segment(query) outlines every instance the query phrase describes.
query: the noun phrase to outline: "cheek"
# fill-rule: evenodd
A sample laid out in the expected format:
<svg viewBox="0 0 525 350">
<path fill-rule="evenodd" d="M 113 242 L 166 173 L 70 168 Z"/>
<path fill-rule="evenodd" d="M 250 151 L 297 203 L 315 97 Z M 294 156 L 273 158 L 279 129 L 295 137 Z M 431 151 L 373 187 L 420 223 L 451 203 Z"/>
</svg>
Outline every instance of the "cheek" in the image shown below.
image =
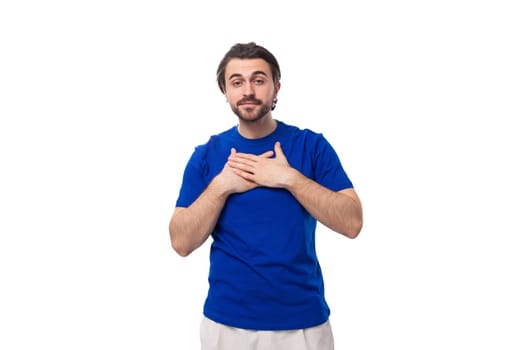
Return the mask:
<svg viewBox="0 0 525 350">
<path fill-rule="evenodd" d="M 231 93 L 233 92 L 229 92 L 225 94 L 225 97 L 226 101 L 231 102 L 229 103 L 235 102 L 238 98 L 237 94 Z"/>
</svg>

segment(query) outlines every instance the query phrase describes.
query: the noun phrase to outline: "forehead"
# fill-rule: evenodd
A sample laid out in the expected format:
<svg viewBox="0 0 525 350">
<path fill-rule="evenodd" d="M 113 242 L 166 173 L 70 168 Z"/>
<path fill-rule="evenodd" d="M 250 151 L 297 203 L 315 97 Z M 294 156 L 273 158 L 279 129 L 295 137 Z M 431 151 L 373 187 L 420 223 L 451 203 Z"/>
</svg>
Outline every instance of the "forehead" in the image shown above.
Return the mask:
<svg viewBox="0 0 525 350">
<path fill-rule="evenodd" d="M 272 76 L 270 67 L 268 63 L 263 59 L 258 58 L 252 59 L 244 59 L 234 58 L 229 61 L 226 67 L 225 71 L 225 75 L 226 79 L 230 79 L 233 76 L 237 76 L 239 75 L 248 77 L 258 72 L 264 72 L 268 77 Z"/>
</svg>

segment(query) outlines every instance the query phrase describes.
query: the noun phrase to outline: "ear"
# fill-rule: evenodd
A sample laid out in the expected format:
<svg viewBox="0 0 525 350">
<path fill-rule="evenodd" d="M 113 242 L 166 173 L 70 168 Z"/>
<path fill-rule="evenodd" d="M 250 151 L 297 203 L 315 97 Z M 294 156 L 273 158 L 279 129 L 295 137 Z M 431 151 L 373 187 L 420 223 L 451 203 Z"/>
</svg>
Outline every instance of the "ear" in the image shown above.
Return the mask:
<svg viewBox="0 0 525 350">
<path fill-rule="evenodd" d="M 276 98 L 280 89 L 281 85 L 280 81 L 276 83 L 274 89 L 274 98 Z"/>
</svg>

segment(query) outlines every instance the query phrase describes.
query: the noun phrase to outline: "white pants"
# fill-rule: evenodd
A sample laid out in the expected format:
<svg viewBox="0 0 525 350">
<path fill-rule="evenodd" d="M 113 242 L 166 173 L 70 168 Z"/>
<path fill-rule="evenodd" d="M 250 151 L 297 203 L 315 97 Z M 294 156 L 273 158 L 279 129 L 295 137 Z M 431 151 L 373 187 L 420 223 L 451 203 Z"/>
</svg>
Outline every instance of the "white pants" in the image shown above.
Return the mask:
<svg viewBox="0 0 525 350">
<path fill-rule="evenodd" d="M 317 326 L 304 329 L 280 331 L 262 331 L 241 329 L 227 326 L 213 321 L 203 316 L 200 329 L 201 350 L 334 350 L 334 343 L 332 329 L 329 321 Z"/>
</svg>

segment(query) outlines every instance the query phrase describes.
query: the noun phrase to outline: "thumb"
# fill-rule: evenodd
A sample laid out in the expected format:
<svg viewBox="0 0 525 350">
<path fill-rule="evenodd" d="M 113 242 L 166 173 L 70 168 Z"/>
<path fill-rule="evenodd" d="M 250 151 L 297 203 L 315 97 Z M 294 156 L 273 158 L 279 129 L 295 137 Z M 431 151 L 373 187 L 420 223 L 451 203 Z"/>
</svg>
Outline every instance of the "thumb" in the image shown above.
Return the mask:
<svg viewBox="0 0 525 350">
<path fill-rule="evenodd" d="M 278 140 L 275 144 L 274 148 L 276 156 L 277 157 L 284 157 L 284 154 L 281 147 L 281 144 Z"/>
<path fill-rule="evenodd" d="M 233 155 L 234 157 L 236 153 L 236 149 L 232 147 L 230 150 L 230 155 L 228 157 L 228 161 L 232 159 Z"/>
</svg>

